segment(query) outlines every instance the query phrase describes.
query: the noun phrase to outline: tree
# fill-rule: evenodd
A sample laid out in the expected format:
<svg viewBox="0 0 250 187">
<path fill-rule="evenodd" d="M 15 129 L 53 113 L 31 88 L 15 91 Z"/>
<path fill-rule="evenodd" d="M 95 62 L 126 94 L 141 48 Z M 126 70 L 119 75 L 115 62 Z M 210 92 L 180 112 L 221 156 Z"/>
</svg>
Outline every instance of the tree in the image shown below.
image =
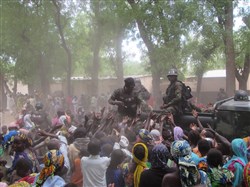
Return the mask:
<svg viewBox="0 0 250 187">
<path fill-rule="evenodd" d="M 72 91 L 71 84 L 72 66 L 72 62 L 71 51 L 66 42 L 63 30 L 63 25 L 61 21 L 61 8 L 62 10 L 61 6 L 62 6 L 59 1 L 53 0 L 52 0 L 53 4 L 54 5 L 56 9 L 55 22 L 56 26 L 57 26 L 61 41 L 63 47 L 67 55 L 67 95 L 70 96 L 71 94 L 71 89 Z"/>
<path fill-rule="evenodd" d="M 166 70 L 173 66 L 179 69 L 178 67 L 183 67 L 180 56 L 181 48 L 181 38 L 188 30 L 189 26 L 193 21 L 193 16 L 197 8 L 197 4 L 192 2 L 180 1 L 160 1 L 156 0 L 150 1 L 143 1 L 127 0 L 131 7 L 141 36 L 147 48 L 147 52 L 149 59 L 150 67 L 152 75 L 153 95 L 156 100 L 158 107 L 162 103 L 161 99 L 160 86 L 160 79 L 162 75 L 165 75 Z"/>
<path fill-rule="evenodd" d="M 33 90 L 36 89 L 43 92 L 45 95 L 50 92 L 49 84 L 54 74 L 55 77 L 61 66 L 57 66 L 58 62 L 63 62 L 64 57 L 58 43 L 58 38 L 56 34 L 54 34 L 55 28 L 53 24 L 53 20 L 51 6 L 50 2 L 45 1 L 43 5 L 42 2 L 38 1 L 30 2 L 32 1 L 5 1 L 3 5 L 3 29 L 1 29 L 2 35 L 4 39 L 2 43 L 3 49 L 2 55 L 6 57 L 2 59 L 7 63 L 14 64 L 13 69 L 14 80 L 18 80 L 28 84 L 30 93 L 32 94 Z"/>
<path fill-rule="evenodd" d="M 207 1 L 212 5 L 215 11 L 215 14 L 218 20 L 218 25 L 220 26 L 221 30 L 221 35 L 223 40 L 224 46 L 224 51 L 226 59 L 226 91 L 229 96 L 230 96 L 234 95 L 235 85 L 235 51 L 234 47 L 233 30 L 233 17 L 234 19 L 233 10 L 233 0 L 220 1 L 212 0 Z"/>
<path fill-rule="evenodd" d="M 237 41 L 236 50 L 236 63 L 235 74 L 237 79 L 239 83 L 239 89 L 243 90 L 247 90 L 247 82 L 249 77 L 250 69 L 250 45 L 249 47 L 250 39 L 250 15 L 246 15 L 243 17 L 243 21 L 245 24 L 245 26 L 240 29 L 236 34 L 236 43 Z"/>
</svg>

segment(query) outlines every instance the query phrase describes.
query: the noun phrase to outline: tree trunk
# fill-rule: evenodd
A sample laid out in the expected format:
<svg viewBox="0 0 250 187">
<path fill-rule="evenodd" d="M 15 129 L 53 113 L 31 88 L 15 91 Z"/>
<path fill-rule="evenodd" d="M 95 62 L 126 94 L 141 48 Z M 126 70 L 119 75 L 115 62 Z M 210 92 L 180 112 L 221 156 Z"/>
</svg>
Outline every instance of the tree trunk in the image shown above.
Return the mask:
<svg viewBox="0 0 250 187">
<path fill-rule="evenodd" d="M 63 47 L 67 55 L 67 87 L 67 95 L 70 96 L 71 96 L 71 90 L 72 90 L 71 86 L 71 82 L 72 66 L 72 59 L 71 52 L 67 44 L 66 43 L 65 39 L 61 22 L 61 10 L 59 2 L 58 5 L 56 0 L 52 0 L 53 3 L 56 8 L 56 11 L 55 22 L 59 32 L 60 38 L 62 43 L 62 47 Z"/>
<path fill-rule="evenodd" d="M 200 103 L 201 101 L 200 95 L 201 91 L 202 80 L 203 74 L 199 75 L 197 77 L 197 87 L 196 92 L 197 98 L 197 102 Z"/>
<path fill-rule="evenodd" d="M 243 68 L 238 70 L 236 68 L 235 70 L 235 74 L 237 79 L 239 83 L 239 89 L 243 90 L 247 90 L 247 84 L 249 76 L 250 68 L 250 56 L 249 52 L 246 52 L 245 57 L 244 63 L 244 67 Z"/>
<path fill-rule="evenodd" d="M 43 76 L 46 75 L 46 62 L 44 60 L 44 56 L 41 52 L 40 54 L 40 61 L 39 65 L 40 79 L 40 89 L 38 90 L 41 90 L 43 94 L 42 99 L 44 100 L 46 96 L 50 93 L 50 89 L 49 84 L 50 86 L 49 79 L 47 76 Z"/>
<path fill-rule="evenodd" d="M 91 77 L 92 77 L 92 95 L 98 96 L 98 88 L 99 84 L 98 82 L 99 68 L 99 60 L 100 62 L 99 54 L 101 45 L 100 41 L 101 37 L 99 33 L 97 32 L 99 31 L 97 31 L 95 39 L 96 40 L 94 45 L 93 52 L 93 61 Z"/>
<path fill-rule="evenodd" d="M 14 79 L 14 83 L 13 87 L 12 91 L 13 89 L 12 94 L 13 92 L 13 97 L 16 98 L 17 90 L 17 83 L 18 81 L 16 77 Z"/>
<path fill-rule="evenodd" d="M 147 35 L 147 32 L 145 27 L 141 19 L 136 18 L 136 20 L 140 34 L 148 50 L 148 55 L 150 60 L 152 76 L 152 94 L 155 101 L 155 107 L 153 108 L 157 108 L 162 105 L 163 101 L 162 100 L 162 96 L 160 90 L 160 75 L 158 70 L 156 61 L 154 56 L 155 52 L 155 48 L 154 44 L 149 38 Z M 137 8 L 135 1 L 136 0 L 127 0 L 128 2 L 131 6 L 133 10 L 133 11 L 137 12 L 138 11 Z"/>
<path fill-rule="evenodd" d="M 248 51 L 247 49 L 245 53 L 244 65 L 242 69 L 236 69 L 235 72 L 236 77 L 239 83 L 239 89 L 243 90 L 247 90 L 247 84 L 249 76 L 250 68 L 250 55 L 249 46 L 247 47 Z M 249 30 L 250 28 L 250 15 L 246 16 L 243 19 L 244 22 L 248 28 Z M 250 42 L 249 40 L 248 43 Z"/>
<path fill-rule="evenodd" d="M 162 104 L 163 104 L 162 95 L 160 87 L 160 74 L 155 71 L 156 72 L 152 72 L 152 95 L 154 99 L 154 104 L 153 108 L 158 109 L 159 109 Z"/>
<path fill-rule="evenodd" d="M 34 95 L 34 91 L 35 87 L 34 89 L 34 84 L 32 83 L 28 83 L 28 91 L 29 95 Z"/>
<path fill-rule="evenodd" d="M 2 112 L 6 107 L 5 101 L 6 101 L 5 97 L 4 86 L 4 77 L 1 73 L 0 71 L 0 86 L 1 90 L 0 95 L 0 112 Z"/>
<path fill-rule="evenodd" d="M 100 2 L 98 1 L 93 1 L 93 7 L 94 17 L 96 25 L 94 25 L 94 31 L 93 52 L 93 61 L 91 74 L 92 80 L 92 86 L 91 91 L 92 89 L 92 95 L 98 96 L 98 91 L 99 84 L 98 80 L 99 70 L 99 63 L 100 59 L 99 54 L 101 46 L 102 40 L 102 32 L 101 23 L 99 22 L 100 16 Z"/>
<path fill-rule="evenodd" d="M 235 87 L 235 54 L 233 36 L 233 2 L 230 0 L 225 8 L 225 16 L 226 14 L 225 23 L 225 27 L 224 42 L 225 46 L 226 66 L 226 91 L 229 97 L 234 95 Z"/>
<path fill-rule="evenodd" d="M 117 73 L 116 71 L 117 77 L 117 82 L 118 86 L 123 85 L 124 74 L 123 69 L 122 51 L 123 32 L 124 31 L 118 31 L 118 32 L 115 39 L 115 43 L 116 57 Z"/>
</svg>

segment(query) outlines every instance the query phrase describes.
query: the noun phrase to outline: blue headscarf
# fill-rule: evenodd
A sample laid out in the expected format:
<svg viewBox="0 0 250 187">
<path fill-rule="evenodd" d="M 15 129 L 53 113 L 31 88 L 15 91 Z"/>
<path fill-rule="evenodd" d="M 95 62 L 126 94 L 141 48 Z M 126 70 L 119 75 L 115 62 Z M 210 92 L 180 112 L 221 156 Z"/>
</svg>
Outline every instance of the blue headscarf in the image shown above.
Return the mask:
<svg viewBox="0 0 250 187">
<path fill-rule="evenodd" d="M 245 164 L 248 162 L 247 157 L 247 147 L 246 143 L 243 139 L 239 138 L 235 139 L 231 142 L 232 149 L 235 155 L 241 159 Z"/>
<path fill-rule="evenodd" d="M 170 154 L 166 146 L 162 144 L 158 144 L 154 146 L 152 150 L 151 157 L 151 164 L 152 168 L 160 168 L 164 169 L 168 168 L 167 164 Z"/>
<path fill-rule="evenodd" d="M 229 168 L 231 168 L 233 163 L 234 173 L 234 177 L 233 186 L 237 186 L 237 185 L 241 184 L 241 183 L 243 179 L 243 171 L 244 167 L 247 163 L 247 147 L 246 143 L 243 139 L 237 138 L 238 139 L 234 139 L 231 143 L 231 146 L 234 153 L 233 157 L 222 167 Z M 241 160 L 240 161 L 239 163 L 237 160 Z"/>
</svg>

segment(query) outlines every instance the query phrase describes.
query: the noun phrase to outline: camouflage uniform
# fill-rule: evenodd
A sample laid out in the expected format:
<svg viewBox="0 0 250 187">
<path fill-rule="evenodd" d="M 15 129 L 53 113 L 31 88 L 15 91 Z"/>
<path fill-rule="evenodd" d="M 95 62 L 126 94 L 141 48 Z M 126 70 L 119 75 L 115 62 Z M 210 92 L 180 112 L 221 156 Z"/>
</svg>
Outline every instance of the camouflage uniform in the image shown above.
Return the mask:
<svg viewBox="0 0 250 187">
<path fill-rule="evenodd" d="M 142 102 L 137 93 L 133 91 L 132 93 L 128 94 L 124 92 L 124 88 L 120 88 L 116 90 L 115 90 L 111 96 L 110 98 L 113 100 L 121 101 L 123 102 L 125 106 L 118 106 L 118 113 L 123 116 L 127 116 L 132 118 L 136 117 L 137 111 L 137 106 L 141 104 L 141 102 Z"/>
<path fill-rule="evenodd" d="M 172 113 L 174 115 L 178 114 L 182 114 L 183 113 L 182 106 L 182 92 L 183 86 L 181 82 L 177 81 L 176 81 L 172 83 L 167 87 L 166 94 L 164 98 L 163 99 L 165 106 L 166 104 L 165 110 L 168 112 Z"/>
</svg>

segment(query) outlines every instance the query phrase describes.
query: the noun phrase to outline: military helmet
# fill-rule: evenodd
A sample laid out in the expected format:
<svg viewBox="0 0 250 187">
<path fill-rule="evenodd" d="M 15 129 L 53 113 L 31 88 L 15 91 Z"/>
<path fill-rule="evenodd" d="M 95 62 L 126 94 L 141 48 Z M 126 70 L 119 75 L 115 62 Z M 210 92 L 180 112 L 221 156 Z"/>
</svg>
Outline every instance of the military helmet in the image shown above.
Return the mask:
<svg viewBox="0 0 250 187">
<path fill-rule="evenodd" d="M 35 105 L 36 110 L 39 110 L 43 108 L 43 103 L 41 102 L 37 102 Z"/>
<path fill-rule="evenodd" d="M 169 70 L 167 76 L 178 76 L 178 74 L 177 69 L 173 68 Z"/>
<path fill-rule="evenodd" d="M 135 86 L 135 82 L 133 78 L 131 77 L 129 77 L 124 80 L 126 88 L 127 87 L 130 87 L 133 86 L 131 87 Z"/>
<path fill-rule="evenodd" d="M 237 90 L 235 93 L 234 100 L 237 101 L 248 101 L 249 100 L 248 97 L 248 93 L 244 90 Z"/>
</svg>

